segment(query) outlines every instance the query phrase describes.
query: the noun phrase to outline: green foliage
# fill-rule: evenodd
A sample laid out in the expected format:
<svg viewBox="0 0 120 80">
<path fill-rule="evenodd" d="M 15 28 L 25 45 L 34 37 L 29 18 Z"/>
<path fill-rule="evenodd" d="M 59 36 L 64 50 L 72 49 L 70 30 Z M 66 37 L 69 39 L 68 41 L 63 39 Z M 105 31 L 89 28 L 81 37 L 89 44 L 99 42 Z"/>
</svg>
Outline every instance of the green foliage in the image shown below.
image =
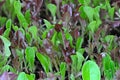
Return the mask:
<svg viewBox="0 0 120 80">
<path fill-rule="evenodd" d="M 51 4 L 47 4 L 47 7 L 51 13 L 53 17 L 55 16 L 57 8 L 56 5 L 49 3 Z"/>
<path fill-rule="evenodd" d="M 72 71 L 74 74 L 79 72 L 81 68 L 83 60 L 84 60 L 84 57 L 83 57 L 81 52 L 76 52 L 76 55 L 72 55 L 71 57 L 72 61 L 72 66 L 71 64 L 72 68 Z"/>
<path fill-rule="evenodd" d="M 24 15 L 22 14 L 21 9 L 21 3 L 19 1 L 15 1 L 14 4 L 15 13 L 16 13 L 18 19 L 21 26 L 24 27 L 25 30 L 28 26 L 28 24 L 26 20 Z M 29 22 L 29 21 L 28 20 L 28 22 Z"/>
<path fill-rule="evenodd" d="M 36 26 L 31 26 L 28 30 L 32 35 L 32 36 L 34 40 L 37 40 L 37 35 L 38 31 Z"/>
<path fill-rule="evenodd" d="M 51 30 L 49 29 L 53 28 L 52 24 L 48 21 L 45 19 L 44 18 L 44 22 L 48 30 Z"/>
<path fill-rule="evenodd" d="M 11 28 L 12 21 L 10 20 L 12 19 L 8 19 L 6 23 L 6 28 L 8 28 L 6 29 Z"/>
<path fill-rule="evenodd" d="M 31 75 L 24 73 L 26 72 L 20 72 L 18 76 L 17 80 L 22 80 L 20 79 L 25 80 L 35 80 L 35 75 L 33 74 L 29 74 Z"/>
<path fill-rule="evenodd" d="M 4 54 L 3 55 L 7 57 L 9 57 L 11 54 L 9 47 L 10 47 L 11 43 L 9 40 L 2 36 L 0 36 L 0 39 L 3 41 L 4 45 Z"/>
<path fill-rule="evenodd" d="M 83 66 L 82 69 L 82 76 L 83 80 L 101 80 L 101 77 L 100 70 L 97 64 L 93 61 L 92 61 L 88 60 L 90 61 L 86 61 Z"/>
<path fill-rule="evenodd" d="M 91 32 L 93 33 L 91 34 L 95 33 L 96 29 L 97 29 L 96 22 L 97 21 L 93 21 L 88 24 L 88 30 Z"/>
<path fill-rule="evenodd" d="M 101 80 L 103 77 L 106 80 L 113 80 L 115 76 L 115 72 L 119 67 L 119 60 L 118 62 L 119 53 L 118 55 L 120 45 L 118 36 L 112 35 L 112 30 L 116 32 L 119 36 L 118 26 L 120 23 L 119 21 L 113 21 L 120 18 L 119 13 L 120 15 L 120 9 L 118 9 L 118 6 L 111 5 L 110 0 L 77 0 L 79 1 L 71 0 L 55 0 L 55 3 L 51 0 L 39 0 L 31 2 L 24 0 L 1 0 L 0 3 L 0 42 L 1 42 L 0 47 L 0 75 L 7 71 L 8 72 L 13 72 L 18 75 L 17 80 L 35 80 L 36 78 L 48 80 L 60 79 L 61 80 Z M 18 30 L 22 32 L 22 35 L 17 32 Z M 100 54 L 103 52 L 108 52 L 104 54 L 106 55 Z M 35 76 L 40 73 L 40 76 Z M 115 19 L 114 14 L 117 15 Z M 44 40 L 48 40 L 45 43 Z M 50 52 L 51 54 L 47 53 Z M 68 14 L 73 14 L 71 15 Z M 1 80 L 1 75 L 0 79 Z"/>
<path fill-rule="evenodd" d="M 84 6 L 83 9 L 88 18 L 90 22 L 93 21 L 94 11 L 94 9 L 93 8 L 88 6 Z"/>
<path fill-rule="evenodd" d="M 91 2 L 91 0 L 78 0 L 79 2 L 80 3 L 85 5 L 89 5 Z"/>
<path fill-rule="evenodd" d="M 65 62 L 61 62 L 60 67 L 61 80 L 65 80 L 66 67 L 66 63 Z"/>
<path fill-rule="evenodd" d="M 7 19 L 6 17 L 1 17 L 0 15 L 0 27 L 4 25 Z"/>
<path fill-rule="evenodd" d="M 84 38 L 81 37 L 77 38 L 76 45 L 76 49 L 77 51 L 82 47 L 83 39 Z"/>
<path fill-rule="evenodd" d="M 106 53 L 105 56 L 102 61 L 104 74 L 105 75 L 105 79 L 108 80 L 113 80 L 114 75 L 115 71 L 115 63 L 114 63 L 109 55 L 109 54 Z"/>
<path fill-rule="evenodd" d="M 27 62 L 31 72 L 35 71 L 34 70 L 34 66 L 35 56 L 36 48 L 34 47 L 27 47 L 25 51 L 26 62 Z"/>
<path fill-rule="evenodd" d="M 32 23 L 31 22 L 31 15 L 30 10 L 27 10 L 25 13 L 25 18 L 28 24 Z"/>
<path fill-rule="evenodd" d="M 46 73 L 46 74 L 50 71 L 52 71 L 52 67 L 50 58 L 49 57 L 44 55 L 40 53 L 36 53 L 36 55 L 39 61 L 42 65 L 42 66 L 44 69 Z"/>
</svg>

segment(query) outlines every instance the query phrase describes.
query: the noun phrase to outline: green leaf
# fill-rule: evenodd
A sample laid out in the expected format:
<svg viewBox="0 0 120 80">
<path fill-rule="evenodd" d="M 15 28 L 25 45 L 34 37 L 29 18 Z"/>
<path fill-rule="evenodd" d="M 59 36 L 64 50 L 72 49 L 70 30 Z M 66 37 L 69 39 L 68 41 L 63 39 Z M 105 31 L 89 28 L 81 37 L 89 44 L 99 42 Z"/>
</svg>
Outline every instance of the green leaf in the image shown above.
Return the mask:
<svg viewBox="0 0 120 80">
<path fill-rule="evenodd" d="M 25 57 L 29 67 L 31 72 L 35 71 L 34 70 L 34 67 L 35 55 L 36 50 L 35 47 L 27 47 L 25 51 Z"/>
<path fill-rule="evenodd" d="M 20 72 L 18 76 L 17 80 L 28 80 L 28 79 L 25 72 Z"/>
<path fill-rule="evenodd" d="M 28 24 L 32 23 L 31 22 L 31 17 L 30 10 L 27 10 L 25 13 L 25 18 Z"/>
<path fill-rule="evenodd" d="M 29 74 L 31 75 L 24 73 L 26 72 L 20 72 L 18 76 L 17 80 L 35 80 L 35 74 Z"/>
<path fill-rule="evenodd" d="M 83 39 L 84 38 L 80 37 L 78 38 L 77 39 L 76 46 L 76 50 L 80 49 L 82 45 L 83 41 Z"/>
<path fill-rule="evenodd" d="M 90 22 L 93 21 L 94 9 L 93 8 L 88 6 L 84 6 L 83 9 L 88 18 Z"/>
<path fill-rule="evenodd" d="M 37 33 L 38 31 L 36 26 L 31 26 L 28 30 L 31 34 L 32 32 L 32 37 L 36 40 L 37 40 L 37 36 L 38 38 Z"/>
<path fill-rule="evenodd" d="M 4 25 L 5 25 L 5 23 L 7 19 L 6 17 L 1 17 L 0 15 L 0 27 Z"/>
<path fill-rule="evenodd" d="M 80 3 L 85 5 L 89 5 L 91 1 L 92 0 L 78 0 L 79 2 Z"/>
<path fill-rule="evenodd" d="M 64 62 L 63 61 L 60 65 L 60 68 L 61 80 L 65 80 L 66 67 L 66 63 Z"/>
<path fill-rule="evenodd" d="M 110 55 L 106 53 L 106 54 L 102 61 L 104 74 L 106 78 L 106 80 L 113 80 L 113 79 L 115 72 L 115 65 L 110 56 L 108 56 Z"/>
<path fill-rule="evenodd" d="M 51 62 L 49 57 L 45 56 L 42 54 L 40 53 L 38 53 L 36 54 L 39 61 L 44 69 L 46 73 L 46 74 L 50 71 L 52 71 L 52 67 Z"/>
<path fill-rule="evenodd" d="M 79 52 L 76 52 L 77 58 L 77 68 L 76 68 L 78 72 L 80 71 L 82 64 L 82 63 L 84 59 L 83 55 Z"/>
<path fill-rule="evenodd" d="M 54 32 L 51 42 L 52 40 L 53 45 L 55 45 L 57 40 L 56 41 L 57 37 L 57 32 L 55 30 Z"/>
<path fill-rule="evenodd" d="M 109 35 L 105 36 L 105 41 L 109 43 L 110 43 L 114 40 L 115 36 L 113 35 Z"/>
<path fill-rule="evenodd" d="M 69 42 L 70 40 L 70 45 L 73 46 L 73 43 L 72 45 L 73 38 L 69 32 L 68 31 L 65 35 L 66 38 Z"/>
<path fill-rule="evenodd" d="M 52 27 L 51 23 L 45 19 L 44 18 L 44 22 L 48 30 L 50 30 Z"/>
<path fill-rule="evenodd" d="M 4 32 L 3 36 L 8 39 L 9 39 L 9 35 L 11 30 L 11 28 L 7 28 Z"/>
<path fill-rule="evenodd" d="M 84 58 L 80 52 L 76 52 L 76 55 L 72 55 L 71 57 L 72 61 L 72 73 L 74 73 L 74 74 L 79 72 L 81 68 L 83 60 L 84 60 Z"/>
<path fill-rule="evenodd" d="M 96 21 L 93 21 L 89 23 L 88 26 L 88 30 L 93 33 L 95 32 L 97 28 L 96 23 Z"/>
<path fill-rule="evenodd" d="M 6 28 L 8 28 L 6 29 L 11 28 L 12 21 L 10 20 L 12 19 L 8 19 L 6 23 Z"/>
<path fill-rule="evenodd" d="M 56 5 L 49 3 L 51 4 L 47 4 L 47 7 L 51 13 L 53 17 L 55 16 L 57 8 Z"/>
<path fill-rule="evenodd" d="M 101 80 L 100 70 L 97 64 L 93 61 L 89 61 L 91 60 L 88 61 L 83 64 L 82 71 L 82 76 L 83 80 Z"/>
<path fill-rule="evenodd" d="M 0 72 L 7 72 L 5 71 L 15 72 L 14 68 L 13 67 L 9 65 L 4 65 L 6 66 L 2 66 L 2 70 Z"/>
<path fill-rule="evenodd" d="M 18 29 L 18 26 L 16 26 L 12 25 L 12 29 L 15 31 L 19 30 Z"/>
<path fill-rule="evenodd" d="M 79 8 L 80 16 L 81 17 L 84 19 L 88 18 L 87 17 L 86 13 L 84 11 L 84 6 L 82 6 Z"/>
<path fill-rule="evenodd" d="M 108 11 L 109 15 L 111 20 L 113 20 L 114 16 L 115 8 L 113 7 L 112 9 L 111 7 Z"/>
<path fill-rule="evenodd" d="M 9 48 L 11 44 L 9 40 L 7 40 L 4 36 L 0 36 L 0 39 L 3 41 L 4 45 L 4 54 L 7 58 L 8 57 L 12 54 L 11 53 Z"/>
<path fill-rule="evenodd" d="M 47 35 L 48 31 L 47 29 L 46 31 L 44 31 L 42 35 L 42 39 L 45 39 Z"/>
<path fill-rule="evenodd" d="M 75 77 L 72 73 L 70 76 L 70 80 L 75 80 Z"/>
<path fill-rule="evenodd" d="M 25 36 L 27 41 L 29 44 L 30 45 L 31 45 L 32 39 L 32 35 L 28 32 L 26 32 Z"/>
<path fill-rule="evenodd" d="M 26 74 L 26 75 L 28 79 L 29 80 L 35 80 L 35 74 L 29 74 L 31 75 Z"/>
<path fill-rule="evenodd" d="M 20 12 L 21 12 L 21 5 L 20 1 L 15 1 L 14 3 L 14 7 L 16 14 Z"/>
<path fill-rule="evenodd" d="M 18 12 L 17 15 L 19 21 L 21 26 L 25 29 L 28 27 L 28 24 L 24 16 L 21 12 Z"/>
</svg>

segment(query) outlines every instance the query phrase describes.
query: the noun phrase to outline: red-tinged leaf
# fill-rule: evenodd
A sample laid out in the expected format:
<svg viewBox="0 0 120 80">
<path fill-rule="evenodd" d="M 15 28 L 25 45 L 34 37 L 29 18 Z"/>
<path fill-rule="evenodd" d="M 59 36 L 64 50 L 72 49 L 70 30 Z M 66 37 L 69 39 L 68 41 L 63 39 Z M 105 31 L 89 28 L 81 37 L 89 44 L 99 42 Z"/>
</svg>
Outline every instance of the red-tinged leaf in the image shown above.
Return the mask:
<svg viewBox="0 0 120 80">
<path fill-rule="evenodd" d="M 115 74 L 115 80 L 120 80 L 120 70 L 117 70 Z"/>
<path fill-rule="evenodd" d="M 20 65 L 21 65 L 19 61 L 19 57 L 18 56 L 12 59 L 12 64 L 15 69 L 18 70 L 20 69 Z M 15 53 L 14 55 L 16 55 Z"/>
<path fill-rule="evenodd" d="M 54 32 L 54 29 L 51 29 L 47 34 L 47 36 L 46 37 L 50 39 L 52 36 Z"/>
<path fill-rule="evenodd" d="M 5 2 L 5 0 L 1 1 L 0 2 L 0 9 L 1 7 Z"/>
<path fill-rule="evenodd" d="M 120 21 L 114 21 L 112 22 L 111 23 L 113 28 L 120 27 Z"/>
<path fill-rule="evenodd" d="M 52 54 L 53 53 L 52 48 L 52 44 L 50 40 L 49 39 L 45 39 L 43 42 L 44 49 L 46 50 L 47 54 Z"/>
<path fill-rule="evenodd" d="M 62 30 L 62 26 L 63 28 L 62 24 L 55 24 L 55 29 L 57 32 L 61 32 L 59 31 Z"/>
<path fill-rule="evenodd" d="M 0 80 L 16 80 L 17 76 L 18 75 L 11 72 L 5 72 L 0 76 Z"/>
<path fill-rule="evenodd" d="M 0 27 L 0 35 L 2 35 L 4 33 L 5 27 Z"/>
<path fill-rule="evenodd" d="M 76 27 L 71 33 L 74 38 L 76 39 L 80 36 L 80 32 L 78 27 Z"/>
<path fill-rule="evenodd" d="M 72 7 L 70 5 L 66 4 L 67 5 L 63 5 L 61 8 L 62 15 L 63 13 L 64 15 L 67 11 L 71 17 L 72 15 Z"/>
<path fill-rule="evenodd" d="M 14 35 L 12 39 L 12 47 L 18 46 L 18 47 L 22 48 L 26 48 L 27 46 L 26 41 L 25 43 L 25 38 L 22 32 L 20 31 L 18 31 L 14 33 Z"/>
</svg>

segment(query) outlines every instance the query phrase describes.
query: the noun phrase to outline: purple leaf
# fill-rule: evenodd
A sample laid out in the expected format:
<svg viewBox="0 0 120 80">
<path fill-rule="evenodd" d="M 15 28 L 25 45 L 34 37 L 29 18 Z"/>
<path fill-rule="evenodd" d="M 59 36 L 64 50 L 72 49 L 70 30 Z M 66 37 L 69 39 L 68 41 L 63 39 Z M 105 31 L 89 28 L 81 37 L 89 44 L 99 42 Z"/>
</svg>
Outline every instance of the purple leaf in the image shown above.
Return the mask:
<svg viewBox="0 0 120 80">
<path fill-rule="evenodd" d="M 0 80 L 16 80 L 17 76 L 18 75 L 11 72 L 5 72 L 0 76 Z"/>
</svg>

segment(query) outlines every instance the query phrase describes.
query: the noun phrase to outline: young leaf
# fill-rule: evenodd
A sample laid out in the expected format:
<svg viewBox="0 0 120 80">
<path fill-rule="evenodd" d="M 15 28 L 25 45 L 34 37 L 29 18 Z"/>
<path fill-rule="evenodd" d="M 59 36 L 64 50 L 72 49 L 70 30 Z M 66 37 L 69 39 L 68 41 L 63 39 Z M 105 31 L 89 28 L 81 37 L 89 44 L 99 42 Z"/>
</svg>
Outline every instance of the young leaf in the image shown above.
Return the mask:
<svg viewBox="0 0 120 80">
<path fill-rule="evenodd" d="M 52 40 L 53 45 L 57 44 L 56 43 L 57 32 L 56 31 L 54 32 L 51 42 Z"/>
<path fill-rule="evenodd" d="M 88 6 L 84 6 L 83 9 L 88 18 L 90 22 L 93 21 L 94 9 L 93 8 Z"/>
<path fill-rule="evenodd" d="M 28 80 L 28 79 L 25 72 L 20 72 L 18 76 L 17 80 Z"/>
<path fill-rule="evenodd" d="M 50 22 L 45 19 L 44 18 L 44 22 L 48 30 L 52 28 L 52 26 Z"/>
<path fill-rule="evenodd" d="M 113 7 L 112 9 L 111 7 L 108 11 L 109 15 L 111 20 L 113 20 L 114 16 L 115 8 Z"/>
<path fill-rule="evenodd" d="M 31 75 L 27 74 L 26 75 L 28 79 L 29 80 L 35 80 L 35 74 L 29 74 Z"/>
<path fill-rule="evenodd" d="M 6 37 L 0 36 L 0 39 L 3 41 L 4 45 L 4 54 L 7 58 L 8 57 L 12 54 L 11 53 L 9 48 L 11 44 L 10 41 L 5 38 Z"/>
<path fill-rule="evenodd" d="M 114 39 L 115 36 L 113 35 L 109 35 L 105 36 L 105 41 L 109 43 L 111 43 Z"/>
<path fill-rule="evenodd" d="M 95 32 L 97 28 L 96 23 L 96 21 L 93 21 L 89 23 L 88 26 L 88 30 L 93 33 Z"/>
<path fill-rule="evenodd" d="M 83 64 L 82 71 L 82 76 L 83 80 L 101 80 L 100 70 L 97 64 L 93 61 L 89 61 L 91 60 L 88 61 Z"/>
<path fill-rule="evenodd" d="M 84 11 L 84 6 L 82 6 L 79 8 L 80 16 L 84 19 L 88 18 L 87 17 L 86 13 Z"/>
<path fill-rule="evenodd" d="M 115 64 L 112 60 L 110 56 L 107 54 L 106 55 L 103 59 L 102 61 L 103 65 L 103 69 L 106 80 L 113 80 L 114 75 L 115 71 Z"/>
<path fill-rule="evenodd" d="M 38 53 L 36 54 L 39 61 L 42 65 L 42 66 L 44 69 L 46 73 L 46 75 L 49 71 L 53 71 L 52 70 L 51 62 L 49 57 L 42 55 L 44 54 Z"/>
<path fill-rule="evenodd" d="M 21 12 L 21 5 L 20 1 L 15 1 L 14 4 L 14 6 L 16 14 L 20 12 Z"/>
<path fill-rule="evenodd" d="M 6 28 L 8 28 L 6 29 L 11 28 L 11 23 L 12 23 L 11 19 L 8 19 L 6 23 Z"/>
<path fill-rule="evenodd" d="M 68 41 L 70 41 L 70 45 L 73 46 L 72 42 L 73 40 L 73 38 L 70 33 L 66 31 L 67 33 L 66 32 L 65 36 Z"/>
<path fill-rule="evenodd" d="M 70 80 L 75 80 L 75 77 L 72 73 L 70 76 Z"/>
<path fill-rule="evenodd" d="M 27 10 L 25 13 L 25 18 L 28 24 L 32 23 L 31 22 L 31 17 L 30 10 Z"/>
<path fill-rule="evenodd" d="M 21 26 L 25 29 L 28 27 L 28 24 L 24 16 L 21 12 L 18 12 L 17 15 L 17 17 L 19 21 Z"/>
<path fill-rule="evenodd" d="M 65 80 L 66 67 L 66 63 L 64 62 L 63 61 L 60 65 L 60 68 L 61 80 Z"/>
<path fill-rule="evenodd" d="M 7 28 L 4 33 L 3 36 L 8 39 L 9 39 L 9 35 L 11 30 L 11 28 Z"/>
<path fill-rule="evenodd" d="M 84 38 L 80 37 L 78 38 L 77 39 L 76 46 L 76 50 L 80 49 L 82 45 L 83 41 L 83 39 Z"/>
<path fill-rule="evenodd" d="M 36 41 L 37 39 L 37 31 L 38 31 L 36 26 L 31 26 L 28 30 L 31 34 L 32 32 L 32 36 Z"/>
<path fill-rule="evenodd" d="M 56 5 L 49 3 L 51 4 L 47 4 L 47 7 L 51 13 L 53 17 L 55 16 L 57 8 Z"/>
<path fill-rule="evenodd" d="M 89 5 L 91 1 L 92 0 L 78 0 L 79 2 L 80 3 L 85 5 Z"/>
<path fill-rule="evenodd" d="M 34 70 L 34 66 L 35 56 L 35 50 L 36 52 L 35 47 L 27 47 L 25 51 L 25 57 L 29 67 L 31 72 L 35 71 Z"/>
<path fill-rule="evenodd" d="M 76 55 L 72 55 L 71 57 L 72 61 L 72 72 L 74 73 L 78 73 L 80 71 L 82 64 L 82 63 L 84 59 L 84 58 L 80 52 L 76 52 Z"/>
<path fill-rule="evenodd" d="M 6 17 L 1 17 L 0 15 L 0 26 L 6 25 L 5 24 L 5 23 L 7 19 Z"/>
<path fill-rule="evenodd" d="M 77 58 L 77 68 L 76 68 L 78 72 L 80 71 L 82 64 L 82 63 L 84 59 L 83 55 L 79 52 L 76 52 Z"/>
</svg>

